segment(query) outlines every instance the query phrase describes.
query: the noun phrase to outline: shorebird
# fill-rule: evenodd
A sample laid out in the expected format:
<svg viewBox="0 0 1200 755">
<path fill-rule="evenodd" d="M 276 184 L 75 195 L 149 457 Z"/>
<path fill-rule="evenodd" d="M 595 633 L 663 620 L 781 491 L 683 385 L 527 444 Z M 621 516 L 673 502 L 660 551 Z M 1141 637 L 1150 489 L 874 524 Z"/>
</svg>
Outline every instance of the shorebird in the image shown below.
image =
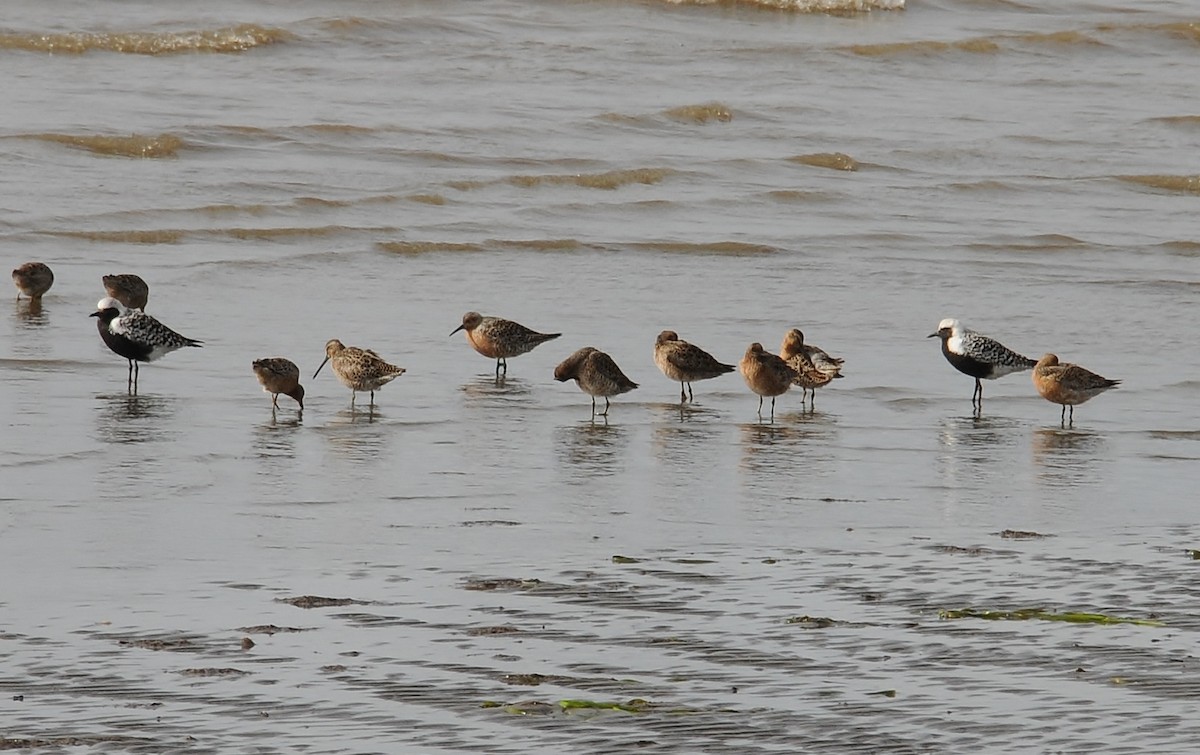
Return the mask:
<svg viewBox="0 0 1200 755">
<path fill-rule="evenodd" d="M 758 412 L 760 417 L 764 397 L 768 396 L 772 397 L 771 413 L 772 422 L 776 397 L 787 392 L 797 375 L 796 371 L 778 356 L 765 351 L 761 343 L 751 343 L 739 365 L 739 369 L 746 383 L 754 393 L 761 397 Z"/>
<path fill-rule="evenodd" d="M 51 287 L 54 281 L 54 274 L 48 266 L 40 262 L 28 262 L 21 265 L 12 271 L 12 279 L 18 290 L 17 301 L 23 293 L 30 298 L 31 303 L 39 303 L 42 297 Z"/>
<path fill-rule="evenodd" d="M 352 390 L 352 408 L 358 391 L 370 391 L 370 406 L 373 406 L 374 392 L 405 372 L 405 369 L 388 363 L 372 350 L 344 346 L 338 339 L 331 339 L 325 346 L 326 357 L 313 376 L 314 380 L 327 362 L 331 362 L 331 367 L 339 381 Z"/>
<path fill-rule="evenodd" d="M 148 299 L 149 287 L 142 278 L 134 274 L 102 275 L 102 282 L 108 296 L 117 300 L 128 309 L 144 310 Z"/>
<path fill-rule="evenodd" d="M 782 341 L 780 356 L 798 374 L 793 383 L 802 387 L 802 405 L 807 392 L 811 391 L 810 405 L 815 399 L 815 389 L 830 383 L 833 379 L 845 377 L 839 373 L 845 360 L 830 355 L 818 347 L 805 343 L 803 333 L 798 329 L 790 329 Z"/>
<path fill-rule="evenodd" d="M 273 357 L 253 361 L 252 366 L 254 372 L 264 391 L 272 394 L 273 408 L 278 409 L 278 395 L 283 394 L 289 396 L 298 402 L 299 408 L 303 411 L 303 400 L 305 392 L 299 381 L 300 374 L 298 366 L 290 360 L 282 357 Z"/>
<path fill-rule="evenodd" d="M 480 354 L 497 360 L 496 373 L 498 378 L 502 370 L 506 375 L 507 367 L 507 358 L 518 356 L 526 353 L 542 343 L 560 337 L 560 333 L 547 334 L 536 332 L 516 322 L 496 317 L 485 317 L 477 312 L 468 312 L 463 316 L 461 325 L 450 333 L 451 337 L 460 330 L 465 331 L 468 342 Z"/>
<path fill-rule="evenodd" d="M 947 318 L 940 321 L 937 332 L 927 336 L 940 338 L 942 351 L 949 363 L 961 372 L 975 378 L 975 387 L 972 399 L 972 405 L 982 406 L 982 388 L 981 379 L 995 379 L 1011 373 L 1034 368 L 1035 361 L 1011 350 L 991 338 L 967 329 L 957 319 Z"/>
<path fill-rule="evenodd" d="M 674 381 L 680 382 L 681 390 L 681 404 L 689 399 L 693 401 L 691 382 L 714 378 L 735 370 L 737 366 L 721 363 L 707 352 L 692 344 L 680 339 L 675 331 L 665 330 L 658 335 L 654 349 L 654 361 L 665 376 Z M 687 393 L 683 389 L 686 383 Z"/>
<path fill-rule="evenodd" d="M 200 347 L 204 342 L 182 336 L 152 317 L 137 310 L 120 313 L 120 303 L 112 297 L 106 297 L 98 302 L 96 311 L 89 316 L 98 318 L 97 326 L 104 343 L 115 353 L 129 361 L 128 386 L 136 393 L 139 370 L 138 362 L 152 362 L 182 347 Z"/>
<path fill-rule="evenodd" d="M 1070 422 L 1073 423 L 1073 406 L 1083 403 L 1105 391 L 1118 386 L 1123 381 L 1107 379 L 1075 364 L 1061 363 L 1055 354 L 1047 353 L 1037 362 L 1032 375 L 1032 381 L 1041 396 L 1050 402 L 1062 404 L 1062 423 L 1068 423 L 1067 411 L 1070 406 Z"/>
<path fill-rule="evenodd" d="M 553 375 L 558 382 L 574 379 L 581 390 L 592 397 L 592 416 L 596 415 L 596 396 L 605 397 L 605 409 L 600 416 L 607 416 L 610 406 L 609 397 L 625 393 L 639 387 L 629 379 L 608 354 L 589 346 L 579 349 L 556 367 Z"/>
</svg>

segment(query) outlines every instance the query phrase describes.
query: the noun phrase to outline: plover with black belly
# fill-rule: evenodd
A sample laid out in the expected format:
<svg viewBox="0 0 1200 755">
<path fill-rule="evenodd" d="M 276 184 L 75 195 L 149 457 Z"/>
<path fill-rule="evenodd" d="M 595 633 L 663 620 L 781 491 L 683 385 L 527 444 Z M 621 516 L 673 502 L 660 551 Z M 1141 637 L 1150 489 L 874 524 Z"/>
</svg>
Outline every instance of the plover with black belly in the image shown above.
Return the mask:
<svg viewBox="0 0 1200 755">
<path fill-rule="evenodd" d="M 98 302 L 96 311 L 89 316 L 98 318 L 97 326 L 101 337 L 110 350 L 129 361 L 128 387 L 136 393 L 139 370 L 138 362 L 152 362 L 178 349 L 185 347 L 200 347 L 203 342 L 183 336 L 161 323 L 153 317 L 135 309 L 121 314 L 119 301 L 108 296 Z"/>
<path fill-rule="evenodd" d="M 374 392 L 404 373 L 406 369 L 388 363 L 372 350 L 345 346 L 339 339 L 331 339 L 325 346 L 326 357 L 313 376 L 314 380 L 326 363 L 330 363 L 335 375 L 344 385 L 352 390 L 352 399 L 351 406 L 353 410 L 357 391 L 370 391 L 370 407 L 374 406 L 373 400 Z"/>
<path fill-rule="evenodd" d="M 981 379 L 995 379 L 1011 373 L 1032 369 L 1036 362 L 1004 346 L 993 339 L 963 327 L 957 319 L 947 318 L 940 321 L 937 332 L 927 336 L 940 338 L 942 351 L 947 361 L 959 371 L 976 379 L 971 403 L 975 406 L 982 406 L 982 388 Z"/>
<path fill-rule="evenodd" d="M 540 344 L 559 337 L 561 333 L 539 333 L 516 322 L 496 317 L 486 317 L 477 312 L 468 312 L 463 317 L 461 325 L 449 334 L 452 336 L 461 330 L 466 332 L 467 340 L 476 351 L 486 357 L 496 359 L 496 376 L 500 377 L 502 370 L 506 375 L 508 358 L 517 356 L 527 353 Z"/>
<path fill-rule="evenodd" d="M 1091 398 L 1119 385 L 1123 381 L 1107 379 L 1075 364 L 1061 363 L 1056 355 L 1047 352 L 1036 364 L 1033 371 L 1032 381 L 1041 396 L 1049 401 L 1062 405 L 1062 424 L 1073 423 L 1073 406 L 1087 401 Z M 1070 406 L 1070 416 L 1068 421 L 1067 412 Z"/>
<path fill-rule="evenodd" d="M 680 382 L 681 390 L 681 404 L 689 399 L 693 401 L 691 382 L 714 378 L 737 369 L 735 365 L 721 363 L 709 353 L 692 344 L 680 339 L 675 331 L 660 332 L 657 338 L 654 349 L 654 361 L 665 376 L 674 381 Z M 686 384 L 687 393 L 683 392 Z"/>
<path fill-rule="evenodd" d="M 592 416 L 597 415 L 595 401 L 597 396 L 605 398 L 605 409 L 600 416 L 607 416 L 610 408 L 609 398 L 638 388 L 638 384 L 629 379 L 609 355 L 592 347 L 585 347 L 576 351 L 554 369 L 554 376 L 557 381 L 575 380 L 580 389 L 592 397 Z"/>
</svg>

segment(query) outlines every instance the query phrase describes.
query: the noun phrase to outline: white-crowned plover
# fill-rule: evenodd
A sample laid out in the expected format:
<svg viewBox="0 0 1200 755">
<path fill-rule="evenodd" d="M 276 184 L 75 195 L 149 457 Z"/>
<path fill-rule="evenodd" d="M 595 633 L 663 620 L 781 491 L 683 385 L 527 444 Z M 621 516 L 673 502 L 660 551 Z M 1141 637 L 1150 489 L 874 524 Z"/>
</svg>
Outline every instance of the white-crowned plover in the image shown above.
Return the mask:
<svg viewBox="0 0 1200 755">
<path fill-rule="evenodd" d="M 1036 362 L 1004 346 L 993 339 L 963 327 L 957 319 L 947 318 L 940 321 L 937 332 L 927 336 L 940 338 L 942 351 L 947 361 L 959 371 L 976 379 L 971 403 L 979 407 L 982 403 L 982 388 L 981 379 L 995 379 L 1011 373 L 1032 369 Z"/>
<path fill-rule="evenodd" d="M 98 332 L 109 349 L 129 361 L 128 387 L 136 393 L 139 369 L 138 362 L 152 362 L 178 349 L 185 347 L 200 347 L 203 342 L 183 336 L 152 317 L 138 310 L 120 312 L 120 302 L 113 298 L 107 297 L 98 302 L 96 311 L 89 316 L 98 317 Z"/>
</svg>

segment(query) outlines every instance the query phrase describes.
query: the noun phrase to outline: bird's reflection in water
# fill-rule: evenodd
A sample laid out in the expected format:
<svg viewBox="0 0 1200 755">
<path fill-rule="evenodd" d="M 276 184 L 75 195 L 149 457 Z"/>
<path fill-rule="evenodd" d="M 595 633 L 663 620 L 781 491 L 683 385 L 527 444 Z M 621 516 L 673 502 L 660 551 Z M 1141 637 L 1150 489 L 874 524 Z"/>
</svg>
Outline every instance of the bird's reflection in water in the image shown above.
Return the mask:
<svg viewBox="0 0 1200 755">
<path fill-rule="evenodd" d="M 177 398 L 157 395 L 118 393 L 97 396 L 97 435 L 107 444 L 139 443 L 161 441 L 171 436 L 170 420 L 175 412 Z"/>
<path fill-rule="evenodd" d="M 597 417 L 592 420 L 560 427 L 555 430 L 555 444 L 561 465 L 573 477 L 581 480 L 612 475 L 619 471 L 619 460 L 628 440 L 628 431 L 619 425 L 609 424 L 606 417 Z"/>
<path fill-rule="evenodd" d="M 465 404 L 469 407 L 476 408 L 503 405 L 515 399 L 522 399 L 528 396 L 532 391 L 529 381 L 512 377 L 487 375 L 478 378 L 462 386 L 461 390 L 468 400 Z"/>
<path fill-rule="evenodd" d="M 272 408 L 270 420 L 255 426 L 254 447 L 259 459 L 295 458 L 295 431 L 302 426 L 302 412 L 286 412 Z"/>
<path fill-rule="evenodd" d="M 941 449 L 938 458 L 942 485 L 954 490 L 967 488 L 984 490 L 1004 488 L 1003 481 L 1013 473 L 1011 452 L 1017 445 L 1024 431 L 1018 421 L 1008 418 L 974 414 L 970 416 L 945 418 L 941 423 L 938 435 L 938 444 Z"/>
<path fill-rule="evenodd" d="M 49 322 L 47 315 L 41 300 L 36 300 L 22 299 L 16 302 L 16 315 L 19 322 L 22 327 L 31 328 L 40 328 L 46 326 Z"/>
<path fill-rule="evenodd" d="M 1035 429 L 1032 439 L 1032 455 L 1039 479 L 1049 484 L 1059 486 L 1075 486 L 1098 482 L 1097 469 L 1106 454 L 1107 443 L 1104 436 L 1094 432 L 1056 426 Z"/>
<path fill-rule="evenodd" d="M 834 455 L 829 449 L 836 437 L 831 429 L 817 425 L 800 422 L 798 413 L 777 416 L 774 423 L 764 421 L 746 422 L 739 426 L 742 450 L 739 467 L 748 474 L 747 479 L 762 484 L 791 485 L 786 479 L 802 475 L 809 478 L 826 473 Z"/>
<path fill-rule="evenodd" d="M 378 458 L 383 450 L 387 439 L 397 431 L 394 427 L 389 430 L 382 421 L 384 417 L 379 408 L 372 409 L 348 408 L 340 412 L 328 423 L 320 428 L 335 455 L 352 462 L 370 461 Z"/>
</svg>

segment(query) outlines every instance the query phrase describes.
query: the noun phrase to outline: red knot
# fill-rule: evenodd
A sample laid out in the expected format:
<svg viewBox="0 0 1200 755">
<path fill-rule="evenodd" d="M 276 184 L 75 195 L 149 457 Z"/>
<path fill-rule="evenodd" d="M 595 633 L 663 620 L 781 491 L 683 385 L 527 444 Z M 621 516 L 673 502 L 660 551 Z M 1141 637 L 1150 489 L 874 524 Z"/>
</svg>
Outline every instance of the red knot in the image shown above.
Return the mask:
<svg viewBox="0 0 1200 755">
<path fill-rule="evenodd" d="M 844 360 L 838 357 L 833 357 L 818 347 L 805 343 L 803 333 L 798 329 L 790 329 L 782 341 L 780 356 L 798 373 L 793 383 L 802 387 L 802 405 L 806 394 L 811 390 L 810 405 L 815 401 L 816 388 L 824 386 L 834 379 L 843 377 L 840 373 Z"/>
<path fill-rule="evenodd" d="M 152 362 L 182 347 L 200 347 L 204 342 L 182 336 L 151 316 L 137 310 L 120 313 L 120 302 L 108 296 L 98 302 L 96 311 L 89 316 L 98 318 L 97 326 L 101 337 L 110 350 L 129 361 L 128 387 L 136 393 L 139 371 L 138 362 Z"/>
<path fill-rule="evenodd" d="M 451 332 L 451 336 L 461 330 L 465 331 L 468 341 L 475 350 L 483 356 L 497 360 L 496 375 L 507 371 L 507 359 L 527 353 L 540 344 L 559 337 L 560 333 L 545 334 L 534 331 L 516 322 L 496 317 L 485 317 L 477 312 L 468 312 L 463 317 L 461 325 Z"/>
<path fill-rule="evenodd" d="M 254 372 L 264 391 L 273 395 L 273 409 L 278 409 L 278 395 L 283 394 L 289 396 L 298 402 L 299 408 L 303 410 L 304 389 L 299 382 L 300 373 L 297 365 L 290 360 L 282 357 L 272 357 L 253 361 L 252 366 Z"/>
<path fill-rule="evenodd" d="M 975 379 L 975 388 L 972 398 L 972 405 L 981 407 L 983 390 L 980 379 L 995 379 L 1011 373 L 1031 369 L 1037 362 L 1009 349 L 993 339 L 965 328 L 957 319 L 947 318 L 941 321 L 936 332 L 927 337 L 940 337 L 942 351 L 947 360 L 959 371 Z"/>
<path fill-rule="evenodd" d="M 758 412 L 760 417 L 764 397 L 770 396 L 772 400 L 771 409 L 771 421 L 774 417 L 775 397 L 787 392 L 798 374 L 781 358 L 764 350 L 761 343 L 751 343 L 739 365 L 739 369 L 749 388 L 760 397 Z"/>
<path fill-rule="evenodd" d="M 691 382 L 714 378 L 735 370 L 737 366 L 721 363 L 707 352 L 692 344 L 680 339 L 675 331 L 665 330 L 658 335 L 654 349 L 654 359 L 656 364 L 666 377 L 681 384 L 681 404 L 688 400 L 693 400 Z"/>
<path fill-rule="evenodd" d="M 28 262 L 21 265 L 12 271 L 12 279 L 18 290 L 17 300 L 19 301 L 22 294 L 26 295 L 32 303 L 39 303 L 42 297 L 51 287 L 54 281 L 54 274 L 46 264 L 39 262 Z"/>
<path fill-rule="evenodd" d="M 592 416 L 597 415 L 595 399 L 599 396 L 605 398 L 605 408 L 600 416 L 607 416 L 610 406 L 609 397 L 625 393 L 637 388 L 639 385 L 629 379 L 609 355 L 592 347 L 585 347 L 576 351 L 555 368 L 554 376 L 557 381 L 575 380 L 580 389 L 592 397 Z"/>
<path fill-rule="evenodd" d="M 145 281 L 135 274 L 102 275 L 102 282 L 108 296 L 117 300 L 128 309 L 138 309 L 144 311 L 148 298 L 149 289 Z"/>
<path fill-rule="evenodd" d="M 354 347 L 347 347 L 337 339 L 330 339 L 325 346 L 326 357 L 313 376 L 314 380 L 326 363 L 330 363 L 335 375 L 344 385 L 352 390 L 352 398 L 351 407 L 353 408 L 357 391 L 370 391 L 370 406 L 373 406 L 374 392 L 405 372 L 405 369 L 388 363 L 373 351 Z"/>
<path fill-rule="evenodd" d="M 1073 406 L 1083 403 L 1105 391 L 1118 386 L 1123 381 L 1107 379 L 1084 368 L 1070 363 L 1061 363 L 1055 354 L 1047 353 L 1037 362 L 1032 375 L 1032 381 L 1041 396 L 1050 402 L 1062 404 L 1062 421 L 1065 425 L 1068 421 L 1067 411 L 1070 406 L 1069 422 L 1073 423 Z"/>
</svg>

